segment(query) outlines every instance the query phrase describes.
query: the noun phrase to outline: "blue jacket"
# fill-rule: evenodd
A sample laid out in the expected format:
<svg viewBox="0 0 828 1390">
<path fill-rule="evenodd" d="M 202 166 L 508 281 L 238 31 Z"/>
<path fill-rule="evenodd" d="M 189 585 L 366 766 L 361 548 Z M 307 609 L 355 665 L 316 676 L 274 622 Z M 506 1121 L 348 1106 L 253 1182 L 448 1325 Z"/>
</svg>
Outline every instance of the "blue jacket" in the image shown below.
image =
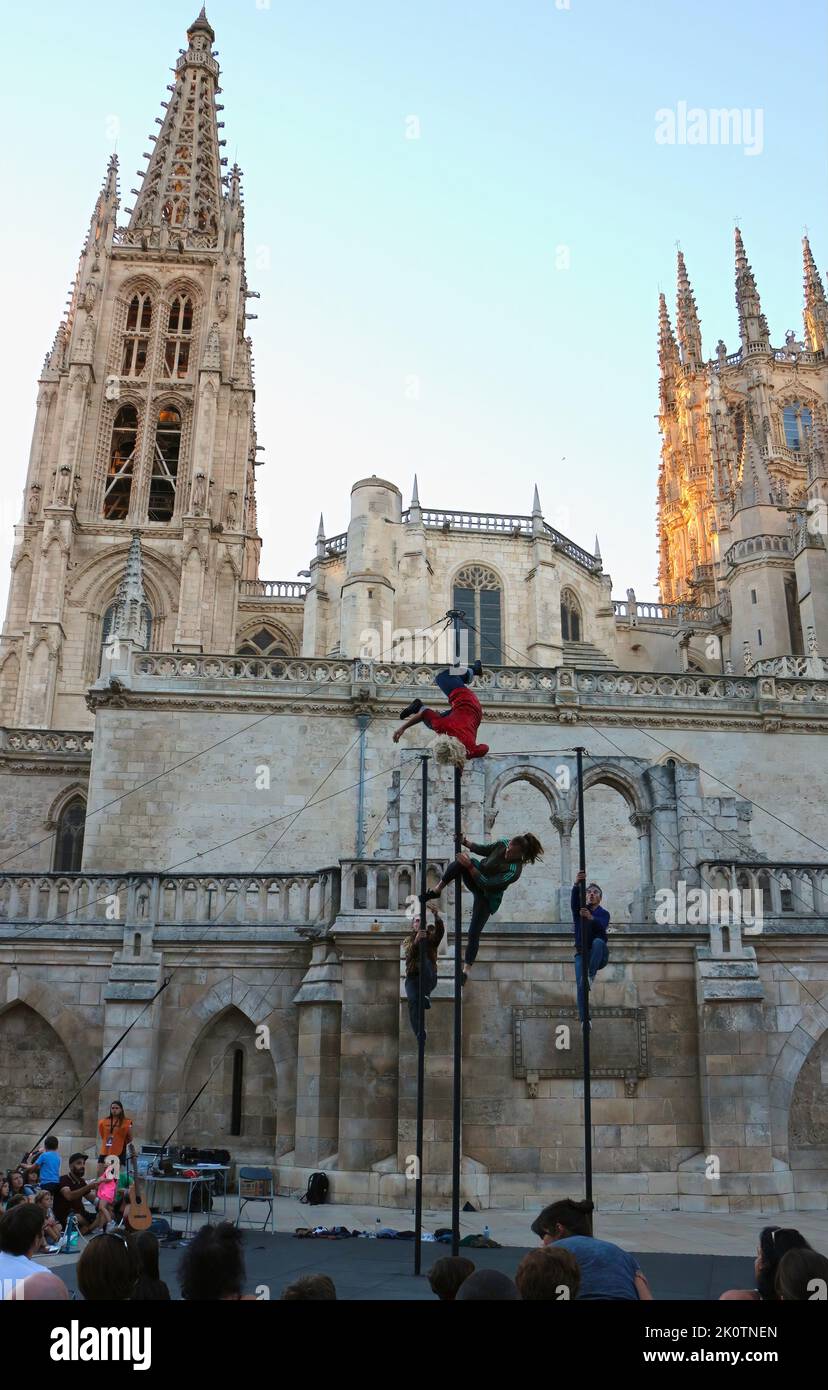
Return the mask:
<svg viewBox="0 0 828 1390">
<path fill-rule="evenodd" d="M 584 923 L 588 929 L 587 945 L 590 950 L 595 939 L 599 938 L 607 943 L 607 930 L 610 919 L 610 915 L 606 909 L 599 905 L 590 909 L 593 921 Z M 582 920 L 580 916 L 581 903 L 580 892 L 580 885 L 577 883 L 572 886 L 571 905 L 573 917 L 575 945 L 577 952 L 582 949 L 581 931 Z"/>
</svg>

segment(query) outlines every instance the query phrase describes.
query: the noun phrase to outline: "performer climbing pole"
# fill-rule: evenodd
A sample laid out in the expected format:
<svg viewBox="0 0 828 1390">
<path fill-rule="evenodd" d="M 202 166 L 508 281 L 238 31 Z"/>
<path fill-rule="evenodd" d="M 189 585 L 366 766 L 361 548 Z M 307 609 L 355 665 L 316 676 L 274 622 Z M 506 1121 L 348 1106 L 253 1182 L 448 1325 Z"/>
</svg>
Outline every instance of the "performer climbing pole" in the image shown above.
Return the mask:
<svg viewBox="0 0 828 1390">
<path fill-rule="evenodd" d="M 421 1273 L 422 1218 L 422 1183 L 424 1115 L 425 1036 L 426 968 L 427 963 L 426 936 L 420 931 L 418 972 L 417 1033 L 418 1055 L 417 1074 L 416 1157 L 415 1188 L 415 1276 Z M 428 768 L 429 754 L 424 752 L 421 756 L 422 782 L 421 809 L 420 924 L 426 924 L 426 911 L 428 856 L 427 846 L 428 786 Z"/>
<path fill-rule="evenodd" d="M 584 1168 L 586 1201 L 592 1201 L 591 1099 L 590 1046 L 590 991 L 587 985 L 589 970 L 589 931 L 581 930 L 580 935 L 582 980 L 584 985 L 582 1018 L 584 1087 Z M 579 872 L 577 881 L 580 910 L 586 909 L 586 893 L 585 889 L 586 871 L 584 805 L 583 788 L 583 748 L 575 748 L 577 764 L 577 793 L 579 848 Z"/>
<path fill-rule="evenodd" d="M 437 761 L 462 768 L 467 758 L 473 759 L 485 756 L 489 749 L 488 745 L 476 743 L 476 737 L 483 715 L 482 707 L 477 696 L 469 687 L 471 679 L 482 674 L 482 664 L 478 660 L 473 666 L 463 668 L 458 666 L 439 672 L 434 681 L 448 699 L 450 708 L 442 712 L 426 707 L 421 700 L 415 699 L 401 712 L 400 719 L 404 721 L 392 736 L 397 743 L 406 731 L 420 723 L 424 723 L 439 736 L 435 754 Z"/>
</svg>

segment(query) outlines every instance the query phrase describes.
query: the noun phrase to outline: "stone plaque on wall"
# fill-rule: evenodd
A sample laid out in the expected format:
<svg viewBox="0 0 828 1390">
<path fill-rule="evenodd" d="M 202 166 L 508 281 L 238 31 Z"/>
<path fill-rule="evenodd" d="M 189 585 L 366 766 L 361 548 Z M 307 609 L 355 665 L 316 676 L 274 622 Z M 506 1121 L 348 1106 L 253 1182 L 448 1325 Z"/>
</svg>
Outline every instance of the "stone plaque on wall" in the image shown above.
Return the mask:
<svg viewBox="0 0 828 1390">
<path fill-rule="evenodd" d="M 533 1076 L 540 1078 L 580 1078 L 583 1074 L 582 1030 L 576 1007 L 549 1006 L 513 1007 L 514 1076 L 519 1079 Z M 593 1024 L 590 1036 L 590 1070 L 593 1077 L 641 1078 L 648 1075 L 646 1022 L 643 1009 L 616 1007 L 597 1007 L 590 1011 Z"/>
</svg>

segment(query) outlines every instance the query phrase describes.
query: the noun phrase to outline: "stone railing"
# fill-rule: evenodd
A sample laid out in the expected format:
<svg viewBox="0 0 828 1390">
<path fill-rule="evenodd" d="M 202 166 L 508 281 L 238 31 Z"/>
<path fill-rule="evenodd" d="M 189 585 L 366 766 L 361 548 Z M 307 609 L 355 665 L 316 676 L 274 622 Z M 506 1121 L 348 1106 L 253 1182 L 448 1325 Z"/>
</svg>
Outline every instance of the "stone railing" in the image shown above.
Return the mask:
<svg viewBox="0 0 828 1390">
<path fill-rule="evenodd" d="M 762 555 L 782 554 L 791 555 L 791 545 L 790 538 L 786 535 L 764 535 L 749 537 L 736 542 L 725 554 L 725 563 L 732 565 Z"/>
<path fill-rule="evenodd" d="M 634 623 L 655 624 L 674 627 L 692 624 L 701 624 L 707 626 L 714 626 L 724 621 L 718 607 L 705 607 L 689 603 L 631 602 L 624 600 L 613 600 L 613 611 L 616 618 L 625 619 Z"/>
<path fill-rule="evenodd" d="M 778 861 L 729 861 L 703 861 L 699 866 L 702 882 L 706 888 L 740 894 L 745 905 L 743 914 L 746 921 L 759 907 L 763 915 L 780 916 L 784 915 L 821 917 L 828 915 L 828 862 Z"/>
<path fill-rule="evenodd" d="M 9 753 L 28 756 L 47 755 L 76 756 L 87 760 L 91 756 L 93 741 L 93 732 L 72 732 L 32 729 L 14 729 L 0 728 L 0 753 Z"/>
<path fill-rule="evenodd" d="M 819 680 L 828 680 L 828 660 L 817 655 L 806 656 L 802 655 L 796 656 L 789 655 L 773 658 L 768 658 L 755 661 L 750 665 L 749 674 L 754 676 L 769 675 L 794 678 L 803 676 Z"/>
<path fill-rule="evenodd" d="M 240 585 L 240 597 L 261 597 L 287 599 L 299 599 L 304 600 L 309 586 L 308 581 L 278 580 L 243 580 Z"/>
<path fill-rule="evenodd" d="M 225 925 L 326 926 L 334 918 L 339 904 L 339 869 L 330 868 L 308 873 L 277 873 L 265 875 L 216 874 L 212 875 L 19 873 L 0 875 L 0 923 L 57 924 L 71 926 L 121 923 L 154 926 L 221 923 Z"/>
<path fill-rule="evenodd" d="M 534 702 L 539 697 L 553 705 L 604 707 L 618 705 L 628 708 L 669 699 L 708 705 L 731 703 L 743 712 L 759 712 L 769 717 L 774 705 L 812 703 L 828 717 L 828 687 L 822 679 L 783 679 L 774 675 L 628 672 L 571 667 L 487 666 L 476 685 L 482 696 L 502 705 L 512 698 Z M 281 683 L 341 690 L 344 698 L 367 694 L 433 690 L 434 676 L 440 665 L 338 658 L 262 658 L 200 654 L 133 652 L 130 668 L 136 693 L 152 689 L 152 682 L 175 680 L 214 691 L 219 683 L 237 683 L 244 680 L 278 688 Z M 108 691 L 95 692 L 100 699 L 108 698 Z"/>
<path fill-rule="evenodd" d="M 416 912 L 416 902 L 420 887 L 420 861 L 396 859 L 378 860 L 340 860 L 341 874 L 341 890 L 340 915 L 363 914 L 370 915 L 382 911 L 403 914 L 412 903 Z M 445 860 L 429 859 L 427 867 L 428 886 L 435 884 L 445 866 Z"/>
<path fill-rule="evenodd" d="M 534 533 L 532 516 L 517 514 L 497 514 L 422 508 L 420 514 L 424 526 L 448 532 L 460 531 L 495 534 L 505 536 L 531 538 Z M 592 573 L 600 573 L 602 566 L 601 561 L 547 523 L 542 521 L 542 534 L 552 540 L 556 548 L 570 557 L 580 566 Z M 410 515 L 410 511 L 403 514 L 404 522 Z"/>
<path fill-rule="evenodd" d="M 347 532 L 330 538 L 326 538 L 324 542 L 325 548 L 328 555 L 344 555 L 347 550 Z"/>
</svg>

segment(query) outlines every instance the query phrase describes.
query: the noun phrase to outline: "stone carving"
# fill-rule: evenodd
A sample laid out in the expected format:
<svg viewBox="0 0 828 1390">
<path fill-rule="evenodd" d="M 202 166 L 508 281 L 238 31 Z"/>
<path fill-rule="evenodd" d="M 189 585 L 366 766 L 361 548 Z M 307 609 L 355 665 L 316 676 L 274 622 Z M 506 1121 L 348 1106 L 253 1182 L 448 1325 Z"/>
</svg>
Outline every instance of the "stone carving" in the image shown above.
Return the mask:
<svg viewBox="0 0 828 1390">
<path fill-rule="evenodd" d="M 206 478 L 204 472 L 200 470 L 195 473 L 192 487 L 191 502 L 191 513 L 198 516 L 203 515 L 206 499 Z"/>
<path fill-rule="evenodd" d="M 29 490 L 27 506 L 27 522 L 33 525 L 39 513 L 41 501 L 41 486 L 37 483 L 33 483 Z"/>
<path fill-rule="evenodd" d="M 516 1078 L 582 1077 L 583 1073 L 582 1039 L 577 1009 L 570 1006 L 543 1005 L 513 1008 L 513 1073 Z M 591 1069 L 593 1077 L 647 1077 L 648 1073 L 647 1033 L 644 1010 L 618 1007 L 598 1007 L 592 1011 L 597 1023 L 591 1035 Z"/>
</svg>

